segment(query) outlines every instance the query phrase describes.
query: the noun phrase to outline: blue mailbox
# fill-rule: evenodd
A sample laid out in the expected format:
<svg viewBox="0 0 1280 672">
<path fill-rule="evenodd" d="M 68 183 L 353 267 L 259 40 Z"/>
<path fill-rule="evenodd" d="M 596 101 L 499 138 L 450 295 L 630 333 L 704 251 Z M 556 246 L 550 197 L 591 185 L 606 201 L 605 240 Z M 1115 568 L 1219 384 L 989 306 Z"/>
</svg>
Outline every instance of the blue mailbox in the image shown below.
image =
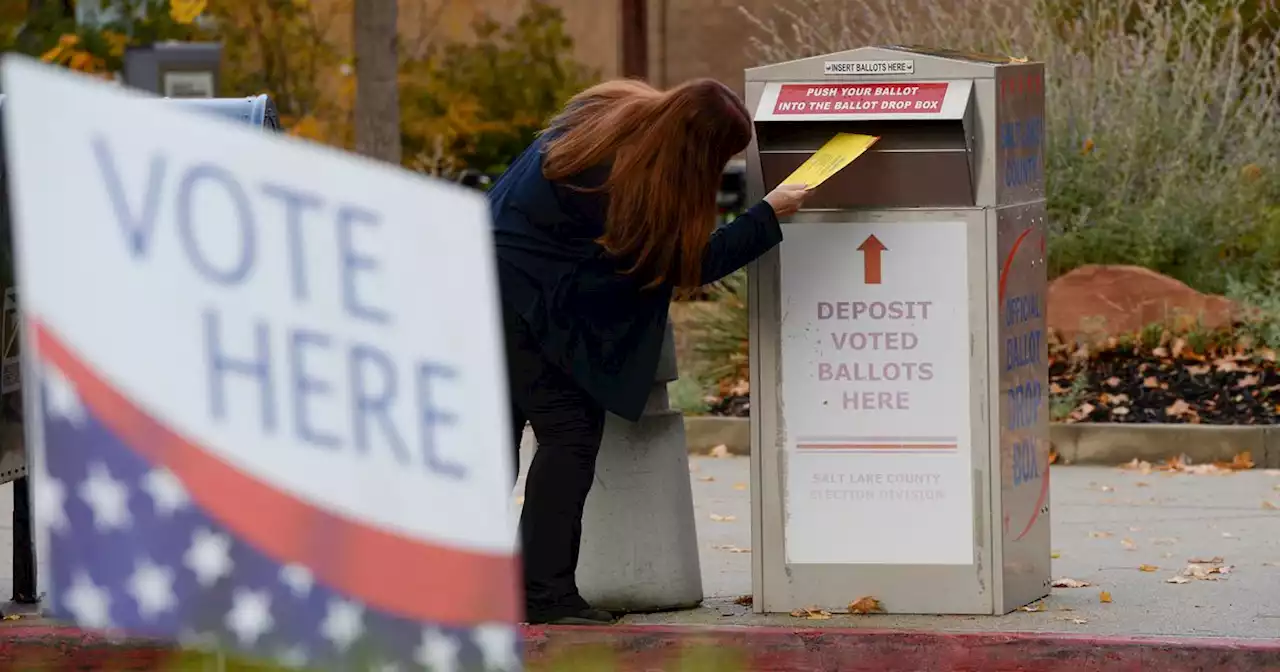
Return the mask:
<svg viewBox="0 0 1280 672">
<path fill-rule="evenodd" d="M 235 121 L 238 121 L 279 133 L 281 128 L 276 107 L 267 94 L 260 95 L 241 98 L 168 98 L 162 99 L 168 104 L 186 108 L 199 112 L 211 114 Z"/>
</svg>

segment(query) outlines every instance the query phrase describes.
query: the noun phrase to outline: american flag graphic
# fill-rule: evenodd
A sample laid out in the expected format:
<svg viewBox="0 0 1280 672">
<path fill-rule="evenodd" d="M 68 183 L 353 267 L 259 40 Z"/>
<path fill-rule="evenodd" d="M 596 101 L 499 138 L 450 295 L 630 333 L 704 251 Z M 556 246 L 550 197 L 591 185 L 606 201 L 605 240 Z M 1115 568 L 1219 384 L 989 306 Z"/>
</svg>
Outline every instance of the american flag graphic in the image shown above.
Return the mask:
<svg viewBox="0 0 1280 672">
<path fill-rule="evenodd" d="M 187 645 L 227 647 L 292 667 L 355 670 L 507 671 L 520 669 L 514 558 L 429 544 L 343 519 L 266 484 L 173 432 L 100 377 L 47 329 L 32 323 L 40 375 L 44 460 L 33 485 L 37 522 L 49 540 L 53 615 L 85 628 L 179 641 Z"/>
</svg>

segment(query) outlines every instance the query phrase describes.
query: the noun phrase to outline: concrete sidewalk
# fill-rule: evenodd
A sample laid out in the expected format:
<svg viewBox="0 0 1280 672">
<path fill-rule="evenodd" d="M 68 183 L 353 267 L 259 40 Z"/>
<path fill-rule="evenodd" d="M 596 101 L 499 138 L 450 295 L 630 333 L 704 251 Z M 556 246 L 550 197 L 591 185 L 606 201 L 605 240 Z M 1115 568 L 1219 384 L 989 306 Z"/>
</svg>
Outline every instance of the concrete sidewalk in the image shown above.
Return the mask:
<svg viewBox="0 0 1280 672">
<path fill-rule="evenodd" d="M 695 501 L 706 601 L 700 609 L 666 614 L 632 615 L 610 628 L 526 628 L 529 670 L 820 670 L 833 672 L 942 670 L 1068 672 L 1104 671 L 1280 670 L 1280 609 L 1272 597 L 1280 593 L 1280 511 L 1269 508 L 1271 501 L 1280 507 L 1280 472 L 1256 470 L 1225 475 L 1146 474 L 1101 467 L 1055 467 L 1052 480 L 1054 576 L 1090 582 L 1090 588 L 1055 589 L 1040 612 L 1017 612 L 1001 617 L 911 616 L 835 616 L 828 620 L 805 620 L 783 615 L 758 616 L 734 600 L 750 593 L 750 496 L 747 458 L 693 458 L 690 475 Z M 33 656 L 82 669 L 160 669 L 168 654 L 145 644 L 114 645 L 34 618 L 0 624 L 0 665 L 30 661 Z M 1233 570 L 1219 579 L 1168 583 L 1192 559 L 1222 557 Z M 0 590 L 9 591 L 8 491 L 0 491 L 0 566 L 5 569 Z M 1103 589 L 1113 597 L 1108 605 L 1098 599 Z"/>
<path fill-rule="evenodd" d="M 1107 467 L 1055 467 L 1052 480 L 1054 576 L 1090 583 L 1088 587 L 1054 589 L 1039 611 L 996 616 L 835 616 L 826 620 L 807 620 L 784 615 L 756 615 L 738 599 L 750 594 L 750 520 L 748 459 L 694 457 L 691 468 L 706 600 L 702 608 L 683 612 L 627 616 L 614 628 L 534 628 L 526 636 L 529 667 L 552 670 L 579 656 L 599 656 L 616 670 L 821 670 L 825 672 L 960 670 L 979 672 L 1163 672 L 1280 670 L 1280 608 L 1273 599 L 1280 589 L 1280 509 L 1280 472 L 1257 470 L 1220 475 L 1144 474 Z M 1168 583 L 1194 560 L 1219 558 L 1232 568 L 1228 574 L 1184 583 Z M 1100 602 L 1105 589 L 1113 601 Z"/>
<path fill-rule="evenodd" d="M 1094 585 L 1086 588 L 1055 589 L 1040 613 L 1017 612 L 1003 617 L 876 616 L 836 617 L 815 622 L 786 616 L 757 616 L 733 600 L 750 592 L 750 555 L 730 550 L 750 548 L 749 468 L 747 458 L 694 458 L 691 466 L 705 590 L 708 596 L 704 608 L 690 612 L 628 616 L 626 622 L 633 624 L 767 625 L 783 627 L 834 627 L 985 632 L 1052 632 L 1099 635 L 1154 635 L 1190 637 L 1280 638 L 1280 537 L 1280 511 L 1264 508 L 1272 502 L 1280 509 L 1280 472 L 1253 470 L 1222 475 L 1147 474 L 1106 467 L 1054 467 L 1051 487 L 1054 578 L 1074 578 Z M 1222 557 L 1232 570 L 1217 580 L 1193 580 L 1183 585 L 1166 581 L 1186 568 L 1189 560 Z M 1098 600 L 1101 590 L 1109 591 L 1113 601 L 1107 605 Z M 1159 568 L 1153 572 L 1141 571 L 1142 564 Z"/>
</svg>

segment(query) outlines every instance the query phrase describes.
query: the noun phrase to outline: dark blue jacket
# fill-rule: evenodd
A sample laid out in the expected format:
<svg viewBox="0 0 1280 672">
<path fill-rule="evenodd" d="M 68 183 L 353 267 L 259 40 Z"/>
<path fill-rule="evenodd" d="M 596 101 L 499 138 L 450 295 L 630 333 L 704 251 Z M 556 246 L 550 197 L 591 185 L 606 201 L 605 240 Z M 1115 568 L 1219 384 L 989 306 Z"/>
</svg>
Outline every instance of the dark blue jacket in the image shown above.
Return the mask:
<svg viewBox="0 0 1280 672">
<path fill-rule="evenodd" d="M 606 410 L 634 422 L 640 418 L 653 383 L 666 328 L 673 287 L 667 284 L 643 290 L 644 281 L 622 274 L 623 263 L 608 256 L 595 240 L 603 234 L 608 197 L 598 192 L 585 193 L 545 179 L 541 171 L 544 142 L 540 139 L 527 149 L 489 191 L 503 307 L 523 317 L 541 344 L 545 357 L 563 369 Z M 782 231 L 772 207 L 763 201 L 712 234 L 703 263 L 703 283 L 715 282 L 767 252 L 782 240 Z M 574 185 L 593 186 L 603 183 L 608 168 L 598 168 L 572 179 Z"/>
</svg>

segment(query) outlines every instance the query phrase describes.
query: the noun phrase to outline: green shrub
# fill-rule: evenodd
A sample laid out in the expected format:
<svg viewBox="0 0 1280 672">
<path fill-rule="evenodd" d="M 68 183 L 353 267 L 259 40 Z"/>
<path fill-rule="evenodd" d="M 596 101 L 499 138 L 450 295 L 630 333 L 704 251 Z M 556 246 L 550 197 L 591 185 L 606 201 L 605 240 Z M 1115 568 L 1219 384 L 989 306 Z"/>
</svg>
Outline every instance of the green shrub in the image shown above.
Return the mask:
<svg viewBox="0 0 1280 672">
<path fill-rule="evenodd" d="M 761 63 L 776 62 L 872 44 L 919 44 L 1028 57 L 1045 62 L 1048 135 L 1046 173 L 1050 222 L 1050 273 L 1055 276 L 1087 263 L 1138 264 L 1179 279 L 1202 291 L 1221 293 L 1232 283 L 1249 286 L 1267 282 L 1280 263 L 1280 220 L 1275 209 L 1280 187 L 1280 55 L 1274 31 L 1261 29 L 1253 0 L 1212 0 L 1208 21 L 1203 4 L 1189 0 L 993 0 L 983 3 L 918 0 L 782 0 L 771 18 L 752 17 L 760 31 L 752 46 Z"/>
<path fill-rule="evenodd" d="M 707 289 L 708 301 L 690 302 L 691 316 L 689 334 L 693 363 L 688 374 L 705 389 L 724 394 L 728 389 L 715 389 L 749 379 L 749 332 L 747 294 L 747 280 L 745 271 L 740 270 Z"/>
</svg>

